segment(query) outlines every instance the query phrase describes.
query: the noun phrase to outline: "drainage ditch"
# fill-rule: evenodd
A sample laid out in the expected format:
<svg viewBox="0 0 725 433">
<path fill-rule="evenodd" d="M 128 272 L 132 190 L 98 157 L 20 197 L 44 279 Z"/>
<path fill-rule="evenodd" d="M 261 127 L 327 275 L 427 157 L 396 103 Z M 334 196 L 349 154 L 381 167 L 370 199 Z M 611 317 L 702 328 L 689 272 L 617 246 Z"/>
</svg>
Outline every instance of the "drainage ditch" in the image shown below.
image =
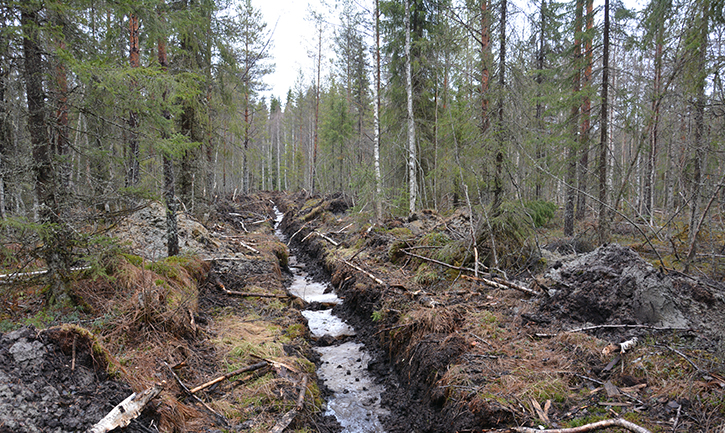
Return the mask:
<svg viewBox="0 0 725 433">
<path fill-rule="evenodd" d="M 334 416 L 347 433 L 362 433 L 385 432 L 380 419 L 389 413 L 380 406 L 381 396 L 384 389 L 368 371 L 368 363 L 373 360 L 362 343 L 355 341 L 355 329 L 333 313 L 332 307 L 342 302 L 329 284 L 313 281 L 306 271 L 306 264 L 298 260 L 296 256 L 290 255 L 288 265 L 293 275 L 293 281 L 288 290 L 308 303 L 319 308 L 305 310 L 301 313 L 306 317 L 313 340 L 324 342 L 313 349 L 320 354 L 320 363 L 317 374 L 324 384 L 334 394 L 328 399 L 326 414 Z M 286 237 L 279 227 L 283 215 L 275 206 L 275 235 L 285 243 Z"/>
</svg>

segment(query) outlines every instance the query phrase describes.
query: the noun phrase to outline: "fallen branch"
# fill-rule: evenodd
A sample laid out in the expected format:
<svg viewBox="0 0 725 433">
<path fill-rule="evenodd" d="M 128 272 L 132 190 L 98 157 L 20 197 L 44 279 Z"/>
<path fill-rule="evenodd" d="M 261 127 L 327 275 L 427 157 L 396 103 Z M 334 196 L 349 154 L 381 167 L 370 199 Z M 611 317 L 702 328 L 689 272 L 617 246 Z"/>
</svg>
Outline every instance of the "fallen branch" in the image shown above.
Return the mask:
<svg viewBox="0 0 725 433">
<path fill-rule="evenodd" d="M 199 391 L 209 387 L 213 385 L 229 378 L 243 373 L 257 370 L 269 364 L 265 361 L 263 361 L 234 371 L 221 376 L 189 390 L 193 394 Z"/>
<path fill-rule="evenodd" d="M 120 427 L 124 427 L 130 424 L 132 420 L 138 417 L 146 405 L 154 398 L 159 395 L 162 389 L 162 384 L 155 384 L 155 385 L 139 393 L 134 393 L 116 406 L 101 420 L 90 429 L 88 433 L 105 433 Z"/>
<path fill-rule="evenodd" d="M 632 339 L 617 344 L 611 343 L 606 346 L 602 351 L 603 355 L 607 356 L 611 354 L 611 353 L 615 353 L 619 352 L 624 353 L 628 350 L 636 345 L 638 341 L 637 337 L 633 337 Z"/>
<path fill-rule="evenodd" d="M 304 398 L 306 393 L 308 378 L 305 374 L 302 380 L 301 386 L 301 390 L 298 397 L 296 407 L 286 413 L 275 425 L 270 431 L 270 433 L 282 433 L 289 425 L 300 411 L 302 411 L 304 403 Z"/>
<path fill-rule="evenodd" d="M 514 289 L 531 295 L 536 296 L 540 295 L 541 293 L 531 289 L 512 283 L 508 281 L 497 278 L 491 279 L 480 277 L 474 277 L 470 276 L 462 275 L 462 278 L 470 280 L 475 281 L 481 282 L 492 287 L 502 289 Z"/>
<path fill-rule="evenodd" d="M 50 271 L 46 270 L 41 270 L 39 271 L 28 272 L 22 273 L 18 273 L 0 274 L 0 280 L 7 280 L 11 281 L 17 278 L 29 277 L 47 274 Z M 86 266 L 82 267 L 74 267 L 70 268 L 70 272 L 74 272 L 86 270 L 90 270 L 92 266 Z"/>
<path fill-rule="evenodd" d="M 526 433 L 580 433 L 612 427 L 619 427 L 637 433 L 651 433 L 649 430 L 621 418 L 604 420 L 577 427 L 558 429 L 543 429 L 524 427 L 514 427 L 510 429 L 515 432 Z"/>
<path fill-rule="evenodd" d="M 414 257 L 419 259 L 437 264 L 451 269 L 476 273 L 475 269 L 470 268 L 451 265 L 447 263 L 420 255 L 406 251 L 405 249 L 401 249 L 400 251 L 409 256 Z"/>
<path fill-rule="evenodd" d="M 595 325 L 569 330 L 562 332 L 564 334 L 580 332 L 599 329 L 633 328 L 640 328 L 661 331 L 665 330 L 688 331 L 690 328 L 668 327 L 659 327 L 647 325 L 633 324 L 606 324 L 604 325 Z M 534 336 L 541 338 L 550 338 L 556 336 L 560 334 L 538 334 L 538 333 Z"/>
<path fill-rule="evenodd" d="M 202 405 L 205 410 L 213 416 L 223 425 L 228 425 L 225 419 L 222 415 L 215 411 L 196 395 L 192 393 L 190 389 L 184 384 L 168 363 L 164 362 L 164 363 L 177 383 L 182 389 L 185 393 Z"/>
<path fill-rule="evenodd" d="M 289 239 L 287 243 L 289 245 L 294 237 L 302 231 L 308 223 L 307 222 L 301 226 Z"/>
<path fill-rule="evenodd" d="M 252 247 L 244 242 L 240 240 L 239 242 L 241 246 L 257 254 L 261 254 L 260 251 Z"/>
<path fill-rule="evenodd" d="M 228 295 L 233 296 L 249 297 L 272 298 L 288 298 L 292 296 L 285 294 L 271 294 L 253 293 L 247 292 L 231 291 L 227 289 L 222 287 L 223 291 Z"/>
<path fill-rule="evenodd" d="M 386 286 L 386 284 L 380 279 L 376 277 L 372 274 L 368 272 L 346 260 L 341 258 L 338 259 L 338 260 L 364 274 L 370 278 L 378 284 L 382 286 Z"/>
<path fill-rule="evenodd" d="M 339 243 L 333 239 L 326 235 L 320 232 L 315 232 L 316 234 L 329 242 L 334 246 L 339 246 Z"/>
</svg>

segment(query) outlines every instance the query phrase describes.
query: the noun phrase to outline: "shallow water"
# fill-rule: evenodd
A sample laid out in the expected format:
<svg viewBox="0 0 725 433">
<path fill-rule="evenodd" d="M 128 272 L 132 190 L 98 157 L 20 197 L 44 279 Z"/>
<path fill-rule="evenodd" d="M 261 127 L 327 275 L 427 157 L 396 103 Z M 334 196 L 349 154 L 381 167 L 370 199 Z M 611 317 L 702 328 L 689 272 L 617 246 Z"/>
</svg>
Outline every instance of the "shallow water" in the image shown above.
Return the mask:
<svg viewBox="0 0 725 433">
<path fill-rule="evenodd" d="M 385 431 L 380 421 L 380 416 L 389 413 L 380 407 L 380 396 L 384 389 L 382 385 L 377 384 L 367 370 L 370 355 L 365 351 L 362 343 L 350 341 L 339 344 L 314 348 L 321 356 L 321 364 L 318 370 L 318 375 L 324 383 L 334 394 L 327 402 L 327 415 L 334 415 L 343 428 L 343 432 L 352 433 L 381 433 Z M 327 283 L 313 282 L 304 270 L 305 264 L 298 262 L 296 257 L 290 256 L 289 263 L 294 279 L 288 291 L 308 302 L 317 302 L 325 304 L 336 304 L 342 302 Z M 328 335 L 334 338 L 356 335 L 354 329 L 334 314 L 331 309 L 315 311 L 306 310 L 301 313 L 307 318 L 309 327 L 313 337 L 318 338 Z M 275 207 L 276 222 L 275 233 L 281 240 L 286 241 L 286 237 L 278 227 L 284 215 Z"/>
</svg>

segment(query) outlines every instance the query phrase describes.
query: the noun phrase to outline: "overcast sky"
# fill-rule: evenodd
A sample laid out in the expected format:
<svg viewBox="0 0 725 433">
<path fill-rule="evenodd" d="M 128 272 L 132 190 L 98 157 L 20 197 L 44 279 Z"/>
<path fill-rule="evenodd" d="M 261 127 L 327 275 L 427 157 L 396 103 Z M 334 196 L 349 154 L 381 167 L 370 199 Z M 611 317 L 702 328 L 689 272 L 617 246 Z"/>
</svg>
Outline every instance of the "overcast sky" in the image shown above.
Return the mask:
<svg viewBox="0 0 725 433">
<path fill-rule="evenodd" d="M 252 0 L 252 4 L 261 11 L 267 24 L 268 29 L 274 30 L 273 40 L 274 44 L 270 54 L 276 66 L 274 73 L 267 76 L 265 80 L 270 86 L 270 90 L 263 93 L 269 101 L 272 95 L 280 98 L 282 103 L 286 102 L 287 91 L 294 86 L 300 70 L 305 74 L 309 74 L 313 65 L 313 60 L 308 56 L 308 52 L 314 45 L 314 26 L 308 19 L 308 9 L 324 10 L 320 0 Z"/>
</svg>

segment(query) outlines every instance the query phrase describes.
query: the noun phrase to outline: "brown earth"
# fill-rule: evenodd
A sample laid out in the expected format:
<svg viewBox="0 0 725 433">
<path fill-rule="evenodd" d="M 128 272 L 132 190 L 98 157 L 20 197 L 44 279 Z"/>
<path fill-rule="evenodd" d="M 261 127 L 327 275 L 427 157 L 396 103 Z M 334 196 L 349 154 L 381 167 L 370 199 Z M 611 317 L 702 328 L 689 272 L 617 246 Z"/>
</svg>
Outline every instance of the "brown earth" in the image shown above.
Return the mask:
<svg viewBox="0 0 725 433">
<path fill-rule="evenodd" d="M 304 374 L 311 378 L 304 407 L 286 431 L 339 431 L 338 423 L 322 415 L 325 390 L 315 382 L 313 345 L 300 312 L 304 302 L 286 296 L 288 248 L 272 234 L 272 199 L 285 214 L 282 226 L 296 254 L 306 256 L 307 271 L 319 278 L 329 278 L 344 302 L 335 309 L 353 325 L 375 359 L 368 369 L 387 385 L 382 404 L 392 413 L 384 422 L 388 432 L 506 431 L 515 426 L 567 427 L 619 416 L 654 431 L 723 433 L 725 424 L 725 285 L 652 266 L 629 247 L 611 244 L 587 253 L 560 257 L 545 253 L 506 261 L 523 265 L 514 271 L 530 277 L 513 283 L 535 291 L 534 295 L 503 286 L 491 287 L 491 280 L 508 282 L 501 273 L 474 275 L 466 269 L 471 252 L 461 252 L 470 226 L 467 211 L 458 210 L 445 217 L 427 210 L 407 219 L 390 219 L 375 225 L 362 213 L 351 211 L 352 201 L 344 196 L 314 197 L 300 195 L 262 194 L 217 203 L 203 223 L 182 215 L 182 245 L 196 255 L 159 261 L 164 225 L 156 205 L 147 207 L 119 223 L 115 233 L 131 248 L 125 260 L 108 262 L 104 275 L 84 275 L 74 290 L 84 307 L 50 313 L 32 299 L 40 289 L 31 282 L 2 291 L 3 323 L 35 323 L 39 328 L 11 326 L 16 330 L 0 335 L 0 431 L 84 431 L 126 396 L 164 380 L 164 392 L 123 432 L 174 431 L 182 432 L 267 431 L 295 406 Z M 236 376 L 198 393 L 206 408 L 183 392 L 174 375 L 190 387 L 263 359 L 270 362 L 265 369 Z M 623 354 L 606 352 L 605 347 L 638 337 L 637 345 Z M 280 297 L 231 296 L 226 291 L 275 295 Z"/>
</svg>

